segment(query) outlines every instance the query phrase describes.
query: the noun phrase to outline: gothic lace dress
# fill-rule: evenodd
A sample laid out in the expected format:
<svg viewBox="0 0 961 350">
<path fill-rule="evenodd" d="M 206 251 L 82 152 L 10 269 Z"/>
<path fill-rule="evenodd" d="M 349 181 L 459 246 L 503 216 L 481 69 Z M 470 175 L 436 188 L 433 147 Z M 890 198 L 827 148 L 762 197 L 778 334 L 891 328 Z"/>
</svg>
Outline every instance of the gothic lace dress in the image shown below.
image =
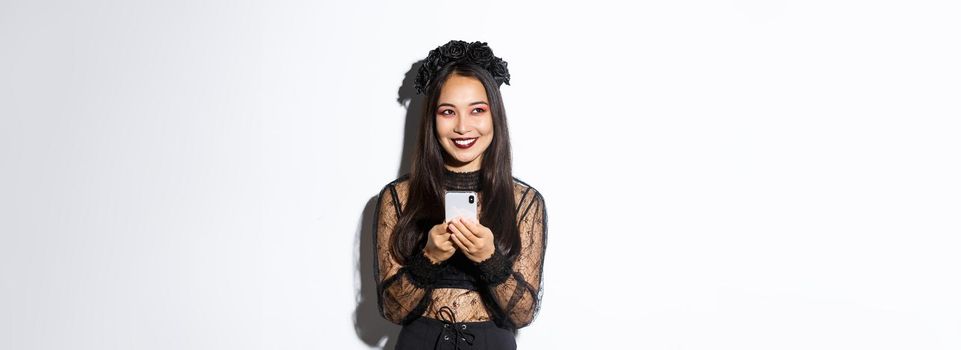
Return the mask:
<svg viewBox="0 0 961 350">
<path fill-rule="evenodd" d="M 389 246 L 394 227 L 405 207 L 409 185 L 409 176 L 404 176 L 386 185 L 380 193 L 375 213 L 374 244 L 375 253 L 374 272 L 377 283 L 379 312 L 393 323 L 405 325 L 419 317 L 441 318 L 438 312 L 443 309 L 458 322 L 494 321 L 501 328 L 516 329 L 529 325 L 537 314 L 542 294 L 542 274 L 547 232 L 546 228 L 547 216 L 543 198 L 537 190 L 514 178 L 514 192 L 517 222 L 521 236 L 520 252 L 515 259 L 510 259 L 497 248 L 491 258 L 476 264 L 458 251 L 445 262 L 435 265 L 422 254 L 413 254 L 404 265 L 392 256 Z M 445 175 L 445 189 L 478 191 L 480 172 L 458 173 L 447 171 Z M 483 210 L 478 203 L 479 214 Z"/>
</svg>

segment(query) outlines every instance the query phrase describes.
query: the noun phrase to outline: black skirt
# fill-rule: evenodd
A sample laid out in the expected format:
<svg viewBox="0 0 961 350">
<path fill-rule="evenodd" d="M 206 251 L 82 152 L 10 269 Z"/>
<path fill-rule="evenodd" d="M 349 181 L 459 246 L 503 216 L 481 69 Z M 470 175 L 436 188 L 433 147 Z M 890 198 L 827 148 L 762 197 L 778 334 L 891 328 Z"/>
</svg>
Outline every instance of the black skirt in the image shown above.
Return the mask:
<svg viewBox="0 0 961 350">
<path fill-rule="evenodd" d="M 515 333 L 510 330 L 498 327 L 493 321 L 473 322 L 449 322 L 422 316 L 402 327 L 395 350 L 401 350 L 444 349 L 499 350 L 503 349 L 512 350 L 516 349 Z"/>
</svg>

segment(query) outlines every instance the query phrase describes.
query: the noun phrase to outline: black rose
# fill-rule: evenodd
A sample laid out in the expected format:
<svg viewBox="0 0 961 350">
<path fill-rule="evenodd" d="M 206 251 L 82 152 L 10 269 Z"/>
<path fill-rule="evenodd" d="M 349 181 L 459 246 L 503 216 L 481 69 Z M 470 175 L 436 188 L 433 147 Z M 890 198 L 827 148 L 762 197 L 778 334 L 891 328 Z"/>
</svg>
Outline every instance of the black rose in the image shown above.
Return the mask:
<svg viewBox="0 0 961 350">
<path fill-rule="evenodd" d="M 475 64 L 486 69 L 499 85 L 505 83 L 509 85 L 510 76 L 506 62 L 494 55 L 486 42 L 477 41 L 469 43 L 458 40 L 451 41 L 430 51 L 427 58 L 423 60 L 414 83 L 418 93 L 425 94 L 430 85 L 433 84 L 439 71 L 451 64 L 458 62 Z"/>
<path fill-rule="evenodd" d="M 425 74 L 429 77 L 434 70 L 435 72 L 436 62 L 436 58 L 430 56 L 423 61 L 420 67 L 419 71 L 419 75 L 423 75 Z"/>
<path fill-rule="evenodd" d="M 428 65 L 426 61 L 419 68 L 417 77 L 415 81 L 415 87 L 418 92 L 422 94 L 426 92 L 426 87 L 429 82 L 431 78 L 432 72 Z"/>
<path fill-rule="evenodd" d="M 456 60 L 464 57 L 467 51 L 467 43 L 463 41 L 457 40 L 452 40 L 440 48 L 443 55 L 453 60 Z"/>
<path fill-rule="evenodd" d="M 427 88 L 434 76 L 450 59 L 444 56 L 441 51 L 441 47 L 439 47 L 431 51 L 425 59 L 424 59 L 418 71 L 418 74 L 415 83 L 415 88 L 422 93 L 426 92 Z"/>
<path fill-rule="evenodd" d="M 487 68 L 493 77 L 500 82 L 507 83 L 505 84 L 509 85 L 510 74 L 507 68 L 507 62 L 504 61 L 496 57 Z"/>
<path fill-rule="evenodd" d="M 486 42 L 476 42 L 471 44 L 473 44 L 468 52 L 468 56 L 471 61 L 481 66 L 487 66 L 491 61 L 493 57 L 492 50 L 488 47 Z"/>
</svg>

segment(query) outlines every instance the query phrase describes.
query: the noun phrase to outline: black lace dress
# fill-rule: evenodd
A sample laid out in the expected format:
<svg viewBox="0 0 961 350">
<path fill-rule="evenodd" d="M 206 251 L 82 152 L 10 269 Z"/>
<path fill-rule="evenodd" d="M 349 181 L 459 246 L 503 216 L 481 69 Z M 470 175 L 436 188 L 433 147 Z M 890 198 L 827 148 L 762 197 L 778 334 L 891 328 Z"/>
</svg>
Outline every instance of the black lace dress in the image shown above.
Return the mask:
<svg viewBox="0 0 961 350">
<path fill-rule="evenodd" d="M 457 328 L 466 327 L 463 323 L 476 324 L 489 323 L 512 332 L 531 323 L 538 311 L 542 293 L 542 274 L 547 234 L 547 218 L 544 200 L 539 192 L 522 181 L 514 179 L 514 189 L 517 221 L 521 237 L 521 249 L 515 259 L 509 259 L 498 249 L 485 261 L 476 264 L 458 251 L 444 263 L 432 264 L 422 253 L 403 259 L 407 263 L 400 263 L 390 252 L 390 238 L 399 217 L 405 207 L 409 185 L 409 176 L 404 176 L 386 185 L 380 193 L 375 214 L 374 242 L 375 256 L 374 271 L 378 289 L 378 305 L 382 316 L 392 322 L 406 326 L 417 320 L 427 321 L 449 329 L 457 323 Z M 445 171 L 445 188 L 449 190 L 479 191 L 479 172 L 459 173 Z M 457 334 L 450 334 L 455 338 L 467 339 Z M 484 209 L 478 203 L 478 212 Z M 480 198 L 484 192 L 478 192 Z"/>
</svg>

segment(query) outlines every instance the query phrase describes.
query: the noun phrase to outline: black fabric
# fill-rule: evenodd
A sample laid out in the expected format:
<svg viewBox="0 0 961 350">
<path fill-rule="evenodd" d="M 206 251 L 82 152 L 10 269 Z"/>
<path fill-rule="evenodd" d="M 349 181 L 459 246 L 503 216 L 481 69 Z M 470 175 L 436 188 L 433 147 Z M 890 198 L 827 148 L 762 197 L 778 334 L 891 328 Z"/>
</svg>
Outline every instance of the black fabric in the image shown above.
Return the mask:
<svg viewBox="0 0 961 350">
<path fill-rule="evenodd" d="M 436 283 L 439 278 L 448 270 L 449 260 L 441 262 L 437 264 L 432 263 L 423 253 L 419 254 L 416 254 L 408 260 L 407 270 L 410 272 L 413 282 L 418 286 L 424 288 L 428 287 Z"/>
<path fill-rule="evenodd" d="M 406 265 L 400 264 L 389 252 L 390 237 L 406 204 L 410 179 L 406 175 L 384 186 L 377 200 L 373 233 L 375 256 L 374 270 L 378 289 L 378 307 L 385 318 L 395 323 L 407 326 L 424 322 L 423 318 L 440 318 L 441 310 L 450 309 L 463 322 L 491 321 L 500 328 L 515 330 L 531 323 L 538 312 L 543 291 L 542 273 L 547 236 L 547 215 L 543 196 L 531 186 L 515 178 L 514 189 L 518 228 L 521 235 L 521 247 L 516 257 L 509 259 L 496 248 L 493 257 L 479 263 L 471 261 L 459 251 L 442 264 L 431 264 L 429 259 L 421 254 Z M 461 173 L 447 171 L 444 178 L 446 190 L 475 191 L 481 196 L 480 171 Z"/>
<path fill-rule="evenodd" d="M 458 322 L 447 319 L 441 320 L 425 317 L 420 317 L 402 328 L 394 350 L 419 350 L 432 349 L 455 350 L 488 350 L 516 350 L 516 334 L 512 330 L 498 327 L 493 321 L 471 322 Z"/>
<path fill-rule="evenodd" d="M 502 283 L 507 280 L 507 279 L 511 273 L 511 262 L 501 253 L 500 249 L 495 246 L 495 250 L 492 256 L 485 260 L 477 264 L 478 274 L 478 278 L 484 283 L 494 285 Z"/>
<path fill-rule="evenodd" d="M 480 175 L 480 171 L 464 172 L 455 172 L 445 169 L 445 189 L 455 191 L 481 191 Z"/>
<path fill-rule="evenodd" d="M 481 289 L 477 271 L 475 264 L 471 261 L 458 250 L 452 257 L 447 260 L 448 266 L 440 274 L 434 285 L 435 288 L 458 288 L 477 291 Z"/>
</svg>

